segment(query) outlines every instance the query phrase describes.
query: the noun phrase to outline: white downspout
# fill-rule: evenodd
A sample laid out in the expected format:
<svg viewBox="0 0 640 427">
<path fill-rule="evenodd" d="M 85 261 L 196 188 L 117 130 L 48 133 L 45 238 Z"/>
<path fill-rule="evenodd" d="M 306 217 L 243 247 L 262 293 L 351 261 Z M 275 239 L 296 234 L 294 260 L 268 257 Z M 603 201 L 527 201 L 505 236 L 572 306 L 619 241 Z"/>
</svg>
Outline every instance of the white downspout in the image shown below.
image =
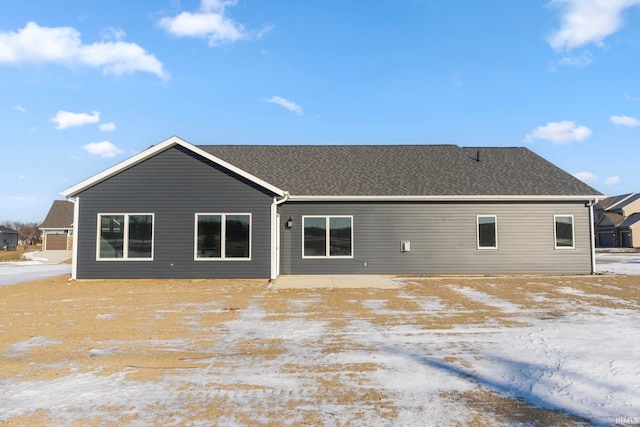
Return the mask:
<svg viewBox="0 0 640 427">
<path fill-rule="evenodd" d="M 78 252 L 78 241 L 79 235 L 78 231 L 79 217 L 79 207 L 80 201 L 79 197 L 72 198 L 67 196 L 67 200 L 68 200 L 74 203 L 74 208 L 73 231 L 73 236 L 72 259 L 72 265 L 71 276 L 70 280 L 77 280 L 77 274 Z"/>
<path fill-rule="evenodd" d="M 285 203 L 289 199 L 290 195 L 289 192 L 284 192 L 284 196 L 280 199 L 275 198 L 271 206 L 271 265 L 270 280 L 275 280 L 277 277 L 277 265 L 278 261 L 277 250 L 278 252 L 277 243 L 278 233 L 281 231 L 278 229 L 277 218 L 277 207 L 281 204 Z"/>
<path fill-rule="evenodd" d="M 596 267 L 595 239 L 594 218 L 593 207 L 598 201 L 598 197 L 593 200 L 588 202 L 587 206 L 589 207 L 589 216 L 591 239 L 591 265 L 592 263 L 591 270 L 592 270 L 591 274 L 597 274 Z"/>
</svg>

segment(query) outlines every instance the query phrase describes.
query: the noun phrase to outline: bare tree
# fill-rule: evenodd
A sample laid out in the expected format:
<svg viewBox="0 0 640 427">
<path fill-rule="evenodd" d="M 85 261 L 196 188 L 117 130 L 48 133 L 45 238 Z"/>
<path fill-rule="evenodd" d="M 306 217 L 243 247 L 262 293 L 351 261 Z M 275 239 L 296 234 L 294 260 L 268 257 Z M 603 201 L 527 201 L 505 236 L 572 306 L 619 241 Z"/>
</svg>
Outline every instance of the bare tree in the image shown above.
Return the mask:
<svg viewBox="0 0 640 427">
<path fill-rule="evenodd" d="M 27 244 L 34 244 L 41 243 L 41 232 L 38 227 L 39 227 L 39 223 L 27 223 L 16 221 L 8 221 L 8 220 L 1 223 L 4 226 L 12 229 L 19 232 L 19 240 Z"/>
</svg>

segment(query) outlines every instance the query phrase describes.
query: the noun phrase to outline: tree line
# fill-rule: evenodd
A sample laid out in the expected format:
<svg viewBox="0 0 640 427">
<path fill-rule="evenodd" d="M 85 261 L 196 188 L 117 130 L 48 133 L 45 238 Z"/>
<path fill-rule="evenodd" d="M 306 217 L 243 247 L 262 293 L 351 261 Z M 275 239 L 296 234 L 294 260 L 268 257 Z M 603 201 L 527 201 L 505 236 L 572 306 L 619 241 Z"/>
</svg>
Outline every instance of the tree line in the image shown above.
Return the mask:
<svg viewBox="0 0 640 427">
<path fill-rule="evenodd" d="M 0 224 L 8 228 L 18 231 L 19 235 L 19 239 L 22 243 L 29 244 L 34 244 L 41 243 L 41 232 L 38 227 L 39 227 L 39 223 L 33 223 L 14 221 L 5 221 Z"/>
</svg>

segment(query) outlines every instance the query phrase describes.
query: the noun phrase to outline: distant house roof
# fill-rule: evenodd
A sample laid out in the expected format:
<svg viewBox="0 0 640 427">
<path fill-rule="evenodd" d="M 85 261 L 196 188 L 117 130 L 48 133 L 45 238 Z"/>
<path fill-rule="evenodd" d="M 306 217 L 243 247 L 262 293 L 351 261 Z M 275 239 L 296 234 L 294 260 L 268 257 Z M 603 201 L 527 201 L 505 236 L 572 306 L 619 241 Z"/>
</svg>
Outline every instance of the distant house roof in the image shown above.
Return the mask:
<svg viewBox="0 0 640 427">
<path fill-rule="evenodd" d="M 512 198 L 530 197 L 572 199 L 591 199 L 602 195 L 596 190 L 524 147 L 495 148 L 485 147 L 460 147 L 453 145 L 302 145 L 295 146 L 259 145 L 213 145 L 195 146 L 177 137 L 172 137 L 62 192 L 65 197 L 72 197 L 92 186 L 172 147 L 181 147 L 214 162 L 280 196 L 289 193 L 291 198 L 320 197 L 332 198 L 349 197 L 380 197 L 384 198 L 405 197 L 431 198 L 440 197 L 455 199 Z"/>
<path fill-rule="evenodd" d="M 72 228 L 74 215 L 74 206 L 73 202 L 60 200 L 55 200 L 52 205 L 43 223 L 40 225 L 39 229 L 68 229 Z"/>
<path fill-rule="evenodd" d="M 613 200 L 606 206 L 606 210 L 622 209 L 632 203 L 640 199 L 640 194 L 636 193 L 624 194 L 626 195 L 615 196 Z"/>
<path fill-rule="evenodd" d="M 624 220 L 625 216 L 619 213 L 615 212 L 609 212 L 605 211 L 598 222 L 597 227 L 603 228 L 610 227 L 616 227 L 620 225 Z"/>
<path fill-rule="evenodd" d="M 0 233 L 5 234 L 19 234 L 19 232 L 17 231 L 4 226 L 0 226 Z"/>
</svg>

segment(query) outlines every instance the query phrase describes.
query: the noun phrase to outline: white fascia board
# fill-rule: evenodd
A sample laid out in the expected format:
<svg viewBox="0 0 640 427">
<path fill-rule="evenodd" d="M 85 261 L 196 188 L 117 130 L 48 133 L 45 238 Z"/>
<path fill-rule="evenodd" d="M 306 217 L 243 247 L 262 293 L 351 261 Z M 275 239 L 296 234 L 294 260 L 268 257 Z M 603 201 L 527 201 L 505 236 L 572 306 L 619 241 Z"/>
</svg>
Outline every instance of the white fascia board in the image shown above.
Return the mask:
<svg viewBox="0 0 640 427">
<path fill-rule="evenodd" d="M 174 146 L 179 145 L 219 165 L 280 196 L 284 196 L 284 191 L 224 161 L 185 141 L 177 136 L 174 136 L 143 151 L 122 162 L 119 163 L 61 192 L 61 195 L 65 197 L 72 197 L 82 191 L 123 171 Z"/>
<path fill-rule="evenodd" d="M 550 195 L 546 196 L 540 195 L 442 195 L 420 195 L 398 196 L 335 196 L 291 195 L 288 200 L 295 201 L 396 201 L 425 201 L 448 202 L 462 201 L 466 202 L 481 201 L 570 201 L 591 201 L 596 200 L 602 197 L 601 195 L 574 195 L 568 196 Z"/>
</svg>

